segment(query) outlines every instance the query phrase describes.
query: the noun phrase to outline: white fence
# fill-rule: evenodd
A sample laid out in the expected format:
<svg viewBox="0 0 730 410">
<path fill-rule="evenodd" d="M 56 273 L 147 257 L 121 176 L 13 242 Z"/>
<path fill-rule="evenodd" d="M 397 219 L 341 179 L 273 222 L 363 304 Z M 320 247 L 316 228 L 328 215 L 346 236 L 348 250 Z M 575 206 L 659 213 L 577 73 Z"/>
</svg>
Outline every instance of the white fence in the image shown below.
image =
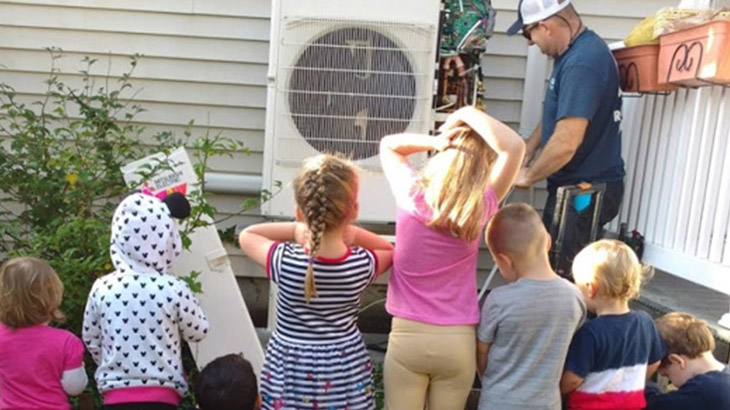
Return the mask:
<svg viewBox="0 0 730 410">
<path fill-rule="evenodd" d="M 730 295 L 730 247 L 727 240 L 730 218 L 730 96 L 727 88 L 714 86 L 691 90 L 681 89 L 668 95 L 651 95 L 624 98 L 623 151 L 627 170 L 625 195 L 619 221 L 627 223 L 629 229 L 636 229 L 645 236 L 646 246 L 644 261 L 664 271 Z"/>
</svg>

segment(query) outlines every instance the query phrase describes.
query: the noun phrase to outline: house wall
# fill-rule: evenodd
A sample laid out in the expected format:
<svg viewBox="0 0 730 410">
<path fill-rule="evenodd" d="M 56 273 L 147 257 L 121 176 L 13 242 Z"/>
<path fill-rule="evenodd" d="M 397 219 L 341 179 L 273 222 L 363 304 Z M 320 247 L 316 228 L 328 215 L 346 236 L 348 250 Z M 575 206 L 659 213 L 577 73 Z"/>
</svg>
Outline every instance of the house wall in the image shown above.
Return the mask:
<svg viewBox="0 0 730 410">
<path fill-rule="evenodd" d="M 80 83 L 81 58 L 88 56 L 99 60 L 91 71 L 101 82 L 106 75 L 117 76 L 125 71 L 130 54 L 139 53 L 143 56 L 132 78 L 139 91 L 134 99 L 148 110 L 137 118 L 151 133 L 169 129 L 178 132 L 192 119 L 194 133 L 219 132 L 244 142 L 251 150 L 251 155 L 234 154 L 232 158 L 220 157 L 212 161 L 213 177 L 232 177 L 234 186 L 247 176 L 249 185 L 256 187 L 262 171 L 267 69 L 271 4 L 270 0 L 161 0 L 153 1 L 133 0 L 100 2 L 96 0 L 0 0 L 0 80 L 15 87 L 23 98 L 34 101 L 43 93 L 51 62 L 47 47 L 61 47 L 64 57 L 55 63 L 64 81 Z M 538 120 L 544 81 L 525 81 L 526 71 L 549 75 L 550 65 L 538 51 L 530 52 L 522 36 L 507 37 L 504 32 L 516 17 L 517 0 L 492 0 L 498 14 L 495 35 L 483 60 L 487 106 L 490 113 L 526 135 Z M 662 0 L 573 0 L 588 26 L 611 42 L 623 38 L 639 20 L 659 8 L 677 2 Z M 218 207 L 223 227 L 235 224 L 240 227 L 262 219 L 256 209 L 235 216 L 244 197 L 228 188 L 219 188 L 211 200 Z M 263 278 L 263 271 L 250 263 L 232 246 L 230 252 L 234 270 L 241 276 Z M 513 199 L 532 201 L 541 208 L 545 192 L 539 187 L 532 192 L 515 195 Z M 479 258 L 480 282 L 491 265 L 487 252 L 482 251 Z"/>
<path fill-rule="evenodd" d="M 243 142 L 251 151 L 251 155 L 235 154 L 231 157 L 217 157 L 211 163 L 213 176 L 252 177 L 257 190 L 262 167 L 268 52 L 270 0 L 211 0 L 207 1 L 177 0 L 148 1 L 134 0 L 100 2 L 92 0 L 37 0 L 3 1 L 0 8 L 0 80 L 16 88 L 20 100 L 31 101 L 39 99 L 44 92 L 52 61 L 48 47 L 60 48 L 62 57 L 54 62 L 62 81 L 82 87 L 80 70 L 87 68 L 80 60 L 86 56 L 99 60 L 89 70 L 101 85 L 107 75 L 118 76 L 129 69 L 129 57 L 137 53 L 143 55 L 133 74 L 136 101 L 147 110 L 135 119 L 147 128 L 146 136 L 160 131 L 171 130 L 181 137 L 183 128 L 192 119 L 195 124 L 192 129 L 194 135 L 219 132 Z M 258 218 L 247 215 L 234 216 L 245 197 L 218 191 L 212 199 L 222 218 L 229 217 L 221 226 L 245 225 Z M 233 256 L 237 272 L 251 271 L 246 267 L 238 266 L 242 257 Z"/>
</svg>

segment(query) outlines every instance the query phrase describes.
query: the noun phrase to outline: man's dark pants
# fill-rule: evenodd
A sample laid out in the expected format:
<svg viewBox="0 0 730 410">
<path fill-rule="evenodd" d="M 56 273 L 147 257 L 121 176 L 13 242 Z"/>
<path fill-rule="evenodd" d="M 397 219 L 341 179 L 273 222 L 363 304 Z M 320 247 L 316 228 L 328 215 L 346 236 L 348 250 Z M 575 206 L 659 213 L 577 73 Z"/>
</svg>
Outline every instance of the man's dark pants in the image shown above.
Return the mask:
<svg viewBox="0 0 730 410">
<path fill-rule="evenodd" d="M 581 212 L 577 212 L 573 206 L 569 206 L 566 218 L 562 249 L 559 259 L 558 266 L 553 268 L 562 276 L 572 278 L 571 267 L 574 256 L 589 243 L 593 214 L 593 204 Z M 605 232 L 604 225 L 614 219 L 618 213 L 624 190 L 624 181 L 606 182 L 606 190 L 603 197 L 603 201 L 599 219 L 599 223 L 596 240 L 602 238 Z M 543 214 L 543 219 L 546 229 L 550 230 L 556 204 L 557 186 L 548 190 L 548 195 Z M 553 244 L 557 238 L 552 237 Z"/>
</svg>

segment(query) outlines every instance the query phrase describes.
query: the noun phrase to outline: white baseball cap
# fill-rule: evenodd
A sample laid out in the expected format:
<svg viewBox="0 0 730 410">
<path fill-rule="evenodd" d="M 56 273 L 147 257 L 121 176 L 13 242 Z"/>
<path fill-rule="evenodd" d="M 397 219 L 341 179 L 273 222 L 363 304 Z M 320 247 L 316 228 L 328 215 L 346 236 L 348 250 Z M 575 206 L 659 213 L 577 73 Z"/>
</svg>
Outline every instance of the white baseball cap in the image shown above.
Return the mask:
<svg viewBox="0 0 730 410">
<path fill-rule="evenodd" d="M 546 19 L 554 15 L 564 9 L 570 4 L 570 0 L 521 0 L 518 9 L 518 19 L 507 31 L 507 35 L 513 35 L 517 33 L 526 25 L 532 24 Z"/>
</svg>

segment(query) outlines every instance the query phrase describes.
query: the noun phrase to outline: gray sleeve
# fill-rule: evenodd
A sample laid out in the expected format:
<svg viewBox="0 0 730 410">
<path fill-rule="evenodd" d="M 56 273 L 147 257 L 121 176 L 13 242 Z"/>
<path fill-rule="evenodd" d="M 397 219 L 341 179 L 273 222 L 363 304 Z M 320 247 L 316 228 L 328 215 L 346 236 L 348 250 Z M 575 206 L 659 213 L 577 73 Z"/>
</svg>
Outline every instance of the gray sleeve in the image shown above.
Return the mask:
<svg viewBox="0 0 730 410">
<path fill-rule="evenodd" d="M 580 319 L 576 327 L 575 332 L 585 323 L 587 316 L 587 307 L 584 300 L 581 292 L 576 286 L 571 283 L 572 290 L 577 301 L 580 311 Z"/>
<path fill-rule="evenodd" d="M 481 314 L 480 322 L 477 333 L 478 340 L 485 343 L 492 343 L 494 340 L 497 332 L 500 319 L 501 308 L 500 305 L 500 298 L 498 292 L 492 291 L 488 296 L 483 306 Z"/>
</svg>

